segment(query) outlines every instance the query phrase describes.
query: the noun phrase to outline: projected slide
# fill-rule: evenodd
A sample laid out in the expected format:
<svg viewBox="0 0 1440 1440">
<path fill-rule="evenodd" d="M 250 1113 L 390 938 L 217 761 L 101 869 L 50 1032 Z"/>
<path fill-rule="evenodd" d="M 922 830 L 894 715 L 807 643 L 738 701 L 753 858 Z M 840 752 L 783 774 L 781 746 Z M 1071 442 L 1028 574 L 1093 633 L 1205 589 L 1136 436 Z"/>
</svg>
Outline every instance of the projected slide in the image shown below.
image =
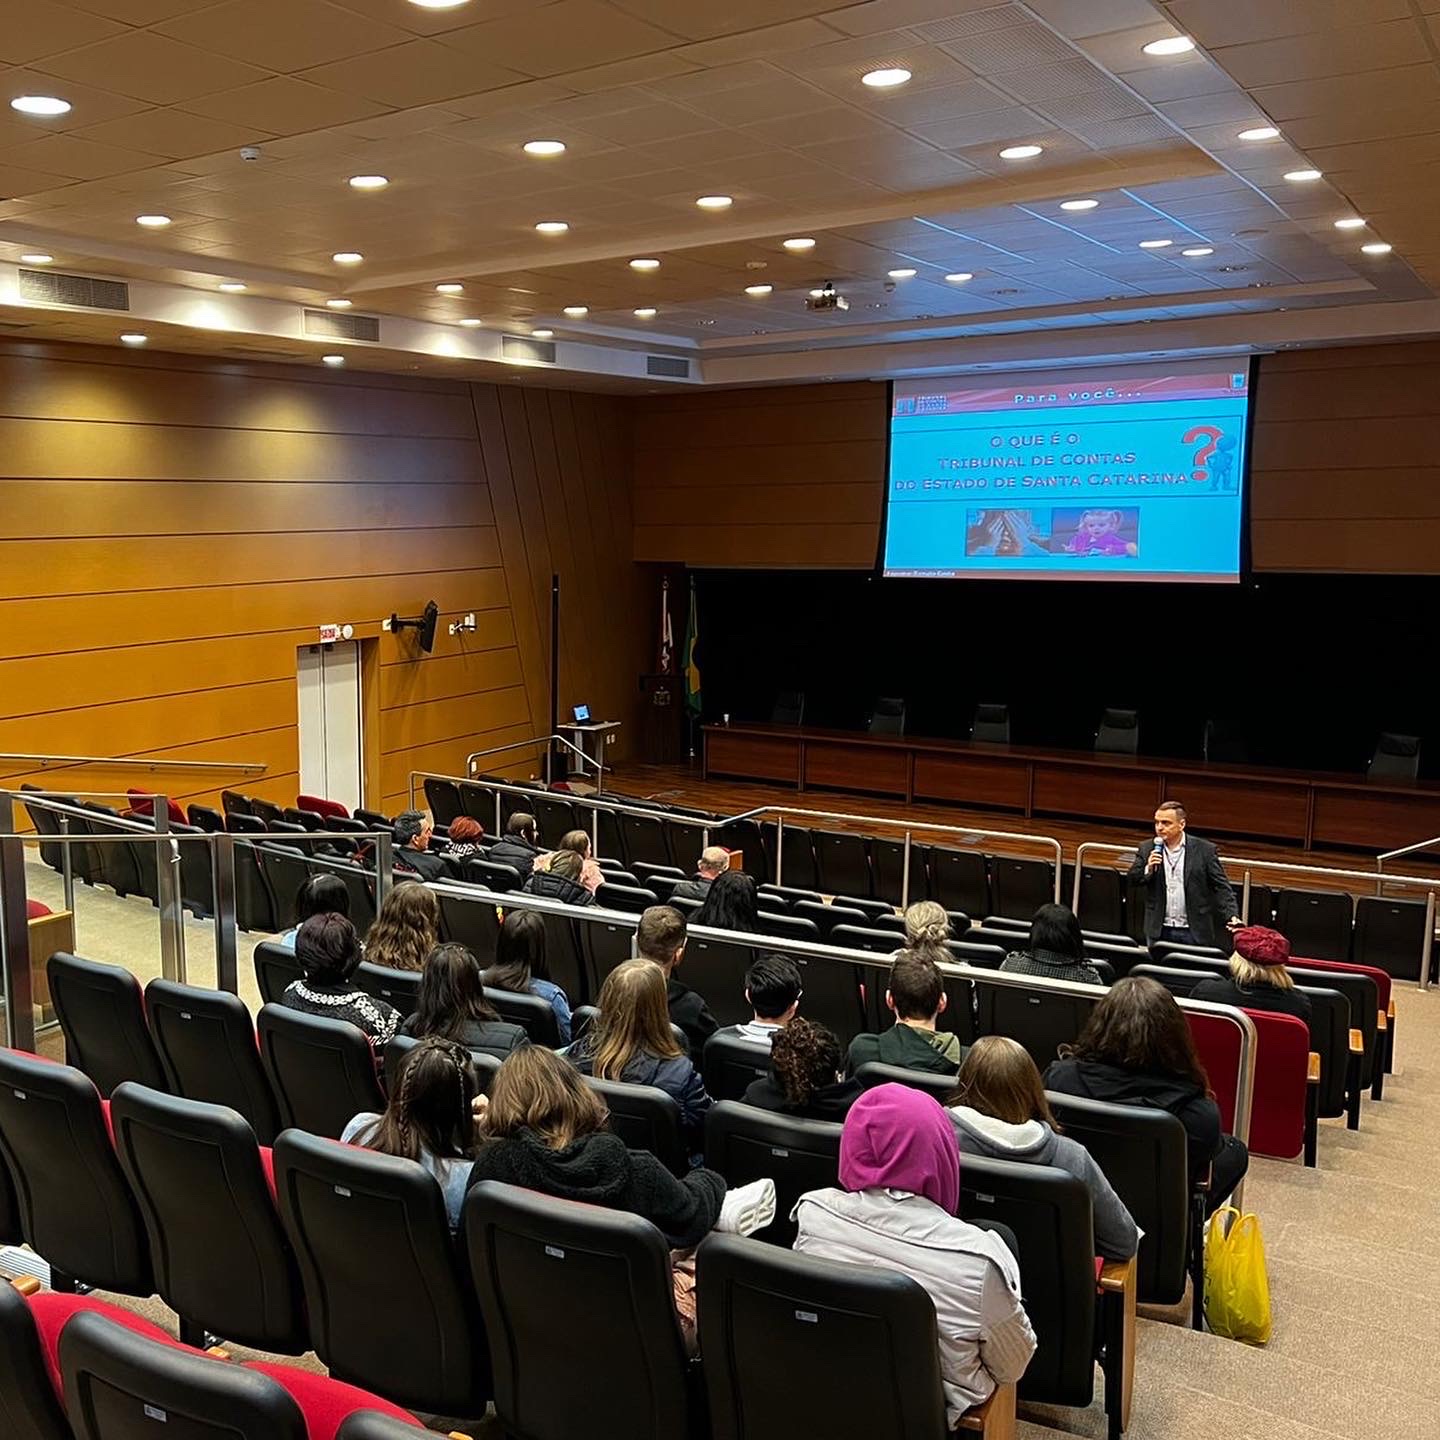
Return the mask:
<svg viewBox="0 0 1440 1440">
<path fill-rule="evenodd" d="M 1078 369 L 1063 376 L 949 377 L 894 383 L 883 573 L 903 577 L 1084 578 L 1232 582 L 1239 579 L 1249 375 L 1243 361 L 1232 368 Z"/>
</svg>

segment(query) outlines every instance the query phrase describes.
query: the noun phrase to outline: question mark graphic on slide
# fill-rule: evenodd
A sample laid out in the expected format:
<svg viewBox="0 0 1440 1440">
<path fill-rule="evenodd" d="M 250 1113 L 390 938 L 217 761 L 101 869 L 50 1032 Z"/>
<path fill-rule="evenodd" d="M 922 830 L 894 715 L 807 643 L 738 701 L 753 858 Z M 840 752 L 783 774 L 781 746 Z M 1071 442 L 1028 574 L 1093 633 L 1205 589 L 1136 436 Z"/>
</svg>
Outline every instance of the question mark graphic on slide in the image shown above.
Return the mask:
<svg viewBox="0 0 1440 1440">
<path fill-rule="evenodd" d="M 1192 479 L 1199 483 L 1207 477 L 1206 463 L 1214 453 L 1223 432 L 1215 426 L 1203 425 L 1193 427 L 1182 436 L 1182 443 L 1188 445 L 1193 444 L 1201 437 L 1208 437 L 1207 442 L 1201 445 L 1194 453 L 1193 462 L 1197 468 L 1192 473 Z"/>
</svg>

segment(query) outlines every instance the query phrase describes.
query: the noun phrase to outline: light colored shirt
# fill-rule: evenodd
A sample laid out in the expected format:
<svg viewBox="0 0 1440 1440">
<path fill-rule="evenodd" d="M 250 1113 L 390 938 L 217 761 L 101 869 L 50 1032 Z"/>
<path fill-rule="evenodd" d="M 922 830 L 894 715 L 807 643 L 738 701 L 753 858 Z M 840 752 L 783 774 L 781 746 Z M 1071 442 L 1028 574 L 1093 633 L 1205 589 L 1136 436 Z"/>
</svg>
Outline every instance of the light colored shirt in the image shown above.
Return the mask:
<svg viewBox="0 0 1440 1440">
<path fill-rule="evenodd" d="M 771 1046 L 776 1035 L 784 1027 L 776 1022 L 769 1022 L 752 1018 L 751 1022 L 742 1022 L 731 1027 L 724 1033 L 730 1033 L 744 1040 Z"/>
<path fill-rule="evenodd" d="M 1166 897 L 1164 926 L 1168 928 L 1186 928 L 1188 924 L 1186 905 L 1184 873 L 1186 845 L 1183 839 L 1173 851 L 1167 847 L 1161 849 Z"/>
<path fill-rule="evenodd" d="M 419 1163 L 435 1178 L 443 1193 L 449 1225 L 452 1232 L 457 1230 L 473 1164 L 471 1159 L 441 1159 L 422 1149 Z M 341 1142 L 367 1148 L 382 1117 L 374 1112 L 363 1112 L 353 1117 L 341 1133 Z"/>
</svg>

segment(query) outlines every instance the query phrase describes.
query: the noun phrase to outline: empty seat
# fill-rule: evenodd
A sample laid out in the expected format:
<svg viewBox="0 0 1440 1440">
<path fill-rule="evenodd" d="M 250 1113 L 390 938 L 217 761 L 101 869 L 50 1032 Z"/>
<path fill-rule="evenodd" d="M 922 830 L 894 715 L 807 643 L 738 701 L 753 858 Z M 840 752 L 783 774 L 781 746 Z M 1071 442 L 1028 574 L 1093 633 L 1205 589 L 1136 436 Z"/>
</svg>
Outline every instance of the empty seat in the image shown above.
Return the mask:
<svg viewBox="0 0 1440 1440">
<path fill-rule="evenodd" d="M 701 1068 L 705 1089 L 716 1100 L 741 1100 L 751 1083 L 768 1076 L 771 1054 L 771 1046 L 723 1030 L 708 1039 L 705 1043 Z"/>
<path fill-rule="evenodd" d="M 229 1107 L 166 1095 L 128 1081 L 116 1090 L 110 1107 L 116 1150 L 146 1224 L 158 1292 L 181 1318 L 183 1339 L 202 1345 L 205 1330 L 260 1350 L 299 1355 L 310 1347 L 298 1276 L 284 1236 L 254 1131 Z"/>
<path fill-rule="evenodd" d="M 494 893 L 503 893 L 520 889 L 522 882 L 519 872 L 510 866 L 484 859 L 470 857 L 463 865 L 463 876 L 466 881 L 477 884 Z"/>
<path fill-rule="evenodd" d="M 819 874 L 815 859 L 812 834 L 808 828 L 787 823 L 783 829 L 780 845 L 781 874 L 784 886 L 789 889 L 806 889 L 817 893 L 820 887 Z"/>
<path fill-rule="evenodd" d="M 1365 896 L 1356 898 L 1353 955 L 1355 962 L 1378 968 L 1397 979 L 1416 981 L 1420 979 L 1425 933 L 1426 902 L 1422 901 Z M 1292 942 L 1293 953 L 1309 953 Z"/>
<path fill-rule="evenodd" d="M 988 743 L 1009 744 L 1011 740 L 1011 719 L 1008 705 L 980 703 L 976 705 L 968 737 L 973 741 Z"/>
<path fill-rule="evenodd" d="M 442 939 L 466 945 L 485 964 L 494 955 L 498 939 L 500 920 L 495 903 L 479 897 L 470 897 L 439 890 L 437 897 L 440 913 L 440 931 Z"/>
<path fill-rule="evenodd" d="M 279 929 L 276 902 L 268 879 L 262 868 L 257 847 L 250 841 L 236 840 L 233 851 L 236 893 L 235 900 L 237 923 L 240 929 L 252 933 L 273 933 Z M 231 822 L 248 817 L 230 816 Z"/>
<path fill-rule="evenodd" d="M 838 896 L 869 897 L 873 892 L 868 841 L 863 835 L 840 831 L 814 831 L 812 837 L 819 887 L 823 892 Z"/>
<path fill-rule="evenodd" d="M 873 894 L 894 907 L 925 897 L 928 847 L 915 842 L 911 845 L 908 896 L 905 884 L 905 846 L 903 840 L 874 838 L 870 841 L 873 881 Z"/>
<path fill-rule="evenodd" d="M 589 816 L 580 814 L 572 801 L 556 794 L 545 793 L 535 795 L 533 799 L 527 802 L 530 810 L 535 816 L 541 833 L 556 842 L 565 834 L 576 829 L 589 829 L 583 822 Z"/>
<path fill-rule="evenodd" d="M 1113 978 L 1124 978 L 1134 966 L 1147 963 L 1150 954 L 1143 947 L 1127 944 L 1111 944 L 1085 938 L 1084 943 L 1085 957 L 1098 965 L 1103 962 L 1108 966 Z"/>
<path fill-rule="evenodd" d="M 946 941 L 946 947 L 954 959 L 958 962 L 989 969 L 999 969 L 1011 947 L 1008 943 L 994 943 L 984 938 L 991 932 L 981 931 L 968 931 L 964 939 Z"/>
<path fill-rule="evenodd" d="M 455 781 L 431 776 L 424 779 L 424 791 L 427 805 L 431 812 L 436 826 L 447 827 L 464 813 L 458 786 Z"/>
<path fill-rule="evenodd" d="M 260 1145 L 269 1145 L 278 1131 L 278 1111 L 260 1059 L 251 1013 L 236 995 L 156 978 L 146 987 L 145 1000 L 150 1027 L 170 1091 L 188 1099 L 231 1108 L 247 1121 Z"/>
<path fill-rule="evenodd" d="M 943 1103 L 956 1091 L 956 1076 L 910 1069 L 877 1062 L 868 1062 L 856 1068 L 855 1079 L 866 1089 L 889 1083 L 903 1084 L 929 1093 Z"/>
<path fill-rule="evenodd" d="M 1277 893 L 1275 926 L 1290 942 L 1292 953 L 1333 960 L 1350 959 L 1353 915 L 1351 896 L 1337 892 L 1303 890 L 1285 887 Z"/>
<path fill-rule="evenodd" d="M 621 810 L 618 817 L 624 860 L 631 865 L 640 862 L 663 865 L 676 863 L 670 848 L 666 825 L 655 816 Z"/>
<path fill-rule="evenodd" d="M 863 950 L 879 954 L 890 955 L 903 946 L 903 939 L 888 929 L 875 929 L 862 925 L 839 924 L 833 928 L 828 937 L 828 943 L 842 948 Z"/>
<path fill-rule="evenodd" d="M 842 960 L 789 952 L 787 956 L 800 972 L 803 995 L 801 1006 L 805 1017 L 825 1025 L 836 1033 L 844 1045 L 868 1027 L 861 990 L 862 968 Z"/>
<path fill-rule="evenodd" d="M 584 1081 L 597 1092 L 609 1113 L 609 1127 L 631 1149 L 649 1151 L 677 1176 L 685 1174 L 689 1167 L 689 1160 L 683 1138 L 679 1105 L 671 1095 L 655 1087 L 586 1076 Z"/>
<path fill-rule="evenodd" d="M 947 910 L 959 910 L 972 915 L 983 915 L 990 912 L 989 877 L 984 854 L 973 851 L 962 851 L 936 845 L 930 848 L 927 898 L 937 901 Z M 912 861 L 911 900 L 920 898 L 916 887 Z"/>
<path fill-rule="evenodd" d="M 1128 709 L 1106 708 L 1103 712 L 1095 734 L 1094 747 L 1097 752 L 1134 755 L 1138 753 L 1139 725 L 1138 711 Z"/>
<path fill-rule="evenodd" d="M 1420 737 L 1386 732 L 1382 732 L 1378 738 L 1373 754 L 1367 766 L 1367 773 L 1370 779 L 1413 781 L 1418 779 L 1421 743 Z"/>
<path fill-rule="evenodd" d="M 976 1022 L 978 1034 L 1010 1036 L 1024 1046 L 1042 1071 L 1057 1058 L 1058 1045 L 1071 1043 L 1077 1039 L 1099 997 L 1098 993 L 1061 993 L 982 980 L 976 982 L 977 1007 Z"/>
<path fill-rule="evenodd" d="M 759 932 L 763 936 L 784 939 L 808 941 L 819 943 L 822 937 L 819 929 L 813 921 L 792 915 L 771 914 L 761 910 L 758 919 Z"/>
<path fill-rule="evenodd" d="M 874 702 L 867 725 L 868 733 L 901 735 L 905 733 L 906 705 L 903 698 L 895 697 L 878 697 Z"/>
<path fill-rule="evenodd" d="M 337 1138 L 351 1118 L 360 1113 L 384 1111 L 385 1101 L 377 1080 L 375 1058 L 369 1041 L 362 1031 L 344 1021 L 312 1015 L 275 1004 L 265 1004 L 258 1015 L 257 1028 L 262 1057 L 278 1105 L 282 1128 L 296 1127 L 313 1135 Z"/>
<path fill-rule="evenodd" d="M 865 927 L 869 918 L 864 911 L 847 907 L 838 902 L 828 905 L 819 901 L 797 901 L 789 912 L 798 918 L 810 920 L 815 924 L 823 936 L 828 936 L 836 926 L 845 925 Z"/>
<path fill-rule="evenodd" d="M 569 1440 L 582 1435 L 623 1437 L 627 1440 L 680 1440 L 691 1431 L 688 1362 L 675 1309 L 669 1250 L 659 1229 L 641 1216 L 561 1199 L 486 1180 L 468 1194 L 464 1214 L 465 1244 L 493 1354 L 496 1413 L 505 1433 L 531 1440 Z M 556 1315 L 605 1316 L 605 1324 L 588 1327 L 583 1342 L 567 1347 L 563 1364 L 556 1364 Z"/>
<path fill-rule="evenodd" d="M 1125 927 L 1124 908 L 1125 883 L 1123 872 L 1109 867 L 1085 865 L 1081 867 L 1078 906 L 1076 912 L 1082 928 L 1115 933 L 1123 932 Z"/>
<path fill-rule="evenodd" d="M 659 903 L 659 897 L 653 890 L 624 884 L 602 883 L 595 893 L 596 902 L 601 908 L 626 913 L 639 914 Z"/>
<path fill-rule="evenodd" d="M 277 1003 L 291 983 L 302 978 L 303 971 L 293 950 L 270 941 L 256 943 L 253 954 L 253 962 L 257 985 L 263 1003 Z"/>
<path fill-rule="evenodd" d="M 275 904 L 275 916 L 278 929 L 296 922 L 295 896 L 314 871 L 309 859 L 309 846 L 304 849 L 286 844 L 268 844 L 257 848 L 257 859 L 268 880 Z"/>
<path fill-rule="evenodd" d="M 63 833 L 59 815 L 45 805 L 22 800 L 22 804 L 37 834 L 41 836 L 57 836 Z M 42 862 L 58 872 L 64 869 L 63 845 L 56 843 L 47 844 L 42 840 L 39 851 Z M 19 788 L 23 792 L 31 792 L 37 795 L 45 793 L 32 784 L 22 783 Z M 72 805 L 76 803 L 73 797 L 65 797 L 63 803 Z"/>
<path fill-rule="evenodd" d="M 892 905 L 883 900 L 841 893 L 837 893 L 832 903 L 850 909 L 859 910 L 867 916 L 867 925 L 883 917 L 895 919 L 895 911 Z"/>
<path fill-rule="evenodd" d="M 138 865 L 132 844 L 107 842 L 94 846 L 97 869 L 94 880 L 109 886 L 120 896 L 144 893 L 140 878 Z M 109 807 L 82 801 L 78 807 L 86 813 L 83 819 L 77 817 L 71 828 L 87 829 L 94 835 L 129 835 L 135 833 L 129 826 L 119 823 L 119 813 Z"/>
<path fill-rule="evenodd" d="M 992 897 L 995 912 L 1001 916 L 1028 921 L 1040 906 L 1055 902 L 1055 874 L 1053 862 L 996 855 L 990 862 Z"/>
<path fill-rule="evenodd" d="M 598 916 L 587 916 L 576 923 L 586 978 L 585 994 L 597 996 L 606 977 L 620 964 L 632 957 L 634 930 L 633 925 L 621 923 Z M 692 946 L 699 942 L 691 941 Z"/>
<path fill-rule="evenodd" d="M 805 704 L 805 692 L 796 690 L 784 690 L 777 693 L 771 715 L 771 723 L 776 725 L 799 726 L 803 724 Z"/>
<path fill-rule="evenodd" d="M 801 900 L 821 901 L 822 897 L 818 890 L 802 888 L 796 885 L 765 884 L 758 887 L 757 901 L 761 909 L 767 908 L 788 910 L 795 903 Z"/>
<path fill-rule="evenodd" d="M 120 967 L 91 961 L 59 951 L 47 960 L 46 973 L 52 999 L 64 1034 L 67 1062 L 85 1073 L 105 1097 L 124 1080 L 135 1080 L 157 1089 L 167 1089 L 167 1081 L 146 1022 L 142 989 L 134 975 Z"/>
</svg>

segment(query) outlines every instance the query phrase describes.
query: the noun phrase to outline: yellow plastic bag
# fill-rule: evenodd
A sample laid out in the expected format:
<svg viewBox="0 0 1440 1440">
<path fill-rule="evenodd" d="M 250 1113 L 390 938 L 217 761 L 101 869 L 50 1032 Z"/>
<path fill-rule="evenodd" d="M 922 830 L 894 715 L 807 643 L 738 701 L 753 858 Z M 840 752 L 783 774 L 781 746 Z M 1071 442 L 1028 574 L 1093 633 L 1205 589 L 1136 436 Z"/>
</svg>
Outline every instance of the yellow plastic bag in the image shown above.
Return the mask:
<svg viewBox="0 0 1440 1440">
<path fill-rule="evenodd" d="M 1213 1333 L 1254 1345 L 1266 1345 L 1272 1334 L 1271 1309 L 1263 1239 L 1258 1216 L 1227 1206 L 1216 1211 L 1209 1221 L 1205 1249 L 1205 1320 Z M 1227 1229 L 1226 1216 L 1235 1217 Z"/>
</svg>

